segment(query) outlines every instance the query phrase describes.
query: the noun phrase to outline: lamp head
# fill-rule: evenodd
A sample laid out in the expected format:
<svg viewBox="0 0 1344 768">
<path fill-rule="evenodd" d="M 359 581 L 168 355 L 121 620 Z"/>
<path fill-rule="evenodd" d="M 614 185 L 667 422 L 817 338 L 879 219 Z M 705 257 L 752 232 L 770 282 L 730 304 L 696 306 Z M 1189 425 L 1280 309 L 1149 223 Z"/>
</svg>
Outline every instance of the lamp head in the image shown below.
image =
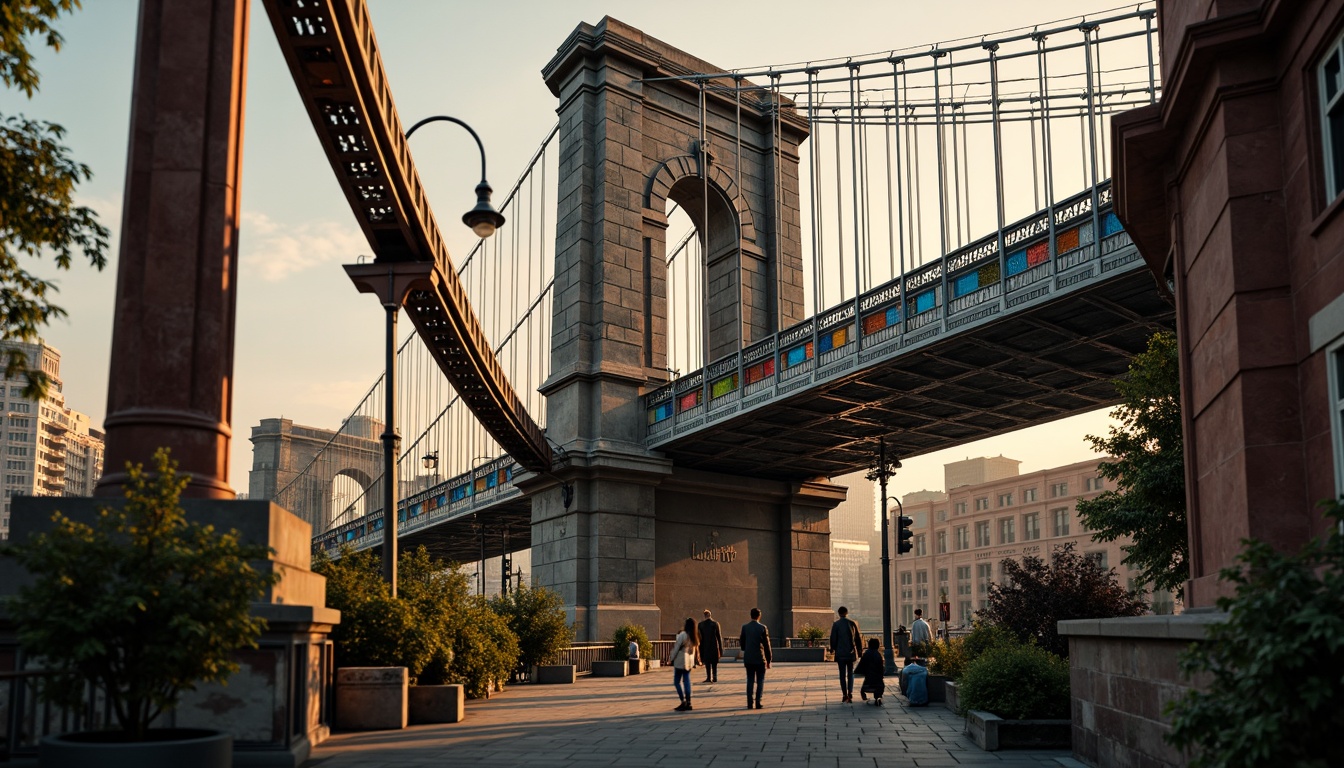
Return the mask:
<svg viewBox="0 0 1344 768">
<path fill-rule="evenodd" d="M 477 236 L 483 239 L 491 236 L 500 227 L 505 223 L 505 218 L 491 204 L 492 187 L 483 179 L 476 187 L 476 193 L 478 198 L 476 206 L 462 216 L 463 222 L 475 232 Z"/>
<path fill-rule="evenodd" d="M 425 455 L 422 459 L 422 466 L 428 470 L 436 470 L 438 466 L 438 452 L 436 451 Z"/>
</svg>

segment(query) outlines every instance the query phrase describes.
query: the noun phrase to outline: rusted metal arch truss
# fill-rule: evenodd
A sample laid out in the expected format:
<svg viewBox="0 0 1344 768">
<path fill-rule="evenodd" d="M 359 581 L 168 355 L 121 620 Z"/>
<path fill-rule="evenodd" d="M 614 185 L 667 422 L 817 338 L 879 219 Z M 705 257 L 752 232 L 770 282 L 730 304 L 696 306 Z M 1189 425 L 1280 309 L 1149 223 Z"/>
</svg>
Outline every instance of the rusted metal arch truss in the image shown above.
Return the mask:
<svg viewBox="0 0 1344 768">
<path fill-rule="evenodd" d="M 481 423 L 517 462 L 529 470 L 543 472 L 551 470 L 552 453 L 539 426 L 523 407 L 501 369 L 457 275 L 412 160 L 379 53 L 365 0 L 267 0 L 263 1 L 292 76 L 336 177 L 375 255 L 377 264 L 413 262 L 424 265 L 424 274 L 406 300 L 406 310 L 418 332 L 434 352 L 435 361 Z"/>
</svg>

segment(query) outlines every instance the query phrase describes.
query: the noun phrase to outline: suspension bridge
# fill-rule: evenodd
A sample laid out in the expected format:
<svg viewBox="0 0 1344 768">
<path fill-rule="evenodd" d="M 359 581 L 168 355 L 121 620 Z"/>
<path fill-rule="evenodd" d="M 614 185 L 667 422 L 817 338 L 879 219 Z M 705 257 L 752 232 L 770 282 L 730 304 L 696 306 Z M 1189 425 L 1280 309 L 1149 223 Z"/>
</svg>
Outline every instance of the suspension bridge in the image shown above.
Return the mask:
<svg viewBox="0 0 1344 768">
<path fill-rule="evenodd" d="M 1157 100 L 1158 90 L 1152 5 L 980 38 L 838 60 L 724 71 L 611 18 L 577 27 L 543 71 L 561 116 L 500 205 L 510 223 L 457 262 L 448 255 L 415 169 L 365 6 L 360 0 L 267 0 L 265 7 L 318 136 L 375 256 L 366 276 L 398 281 L 414 331 L 400 345 L 392 392 L 380 378 L 337 430 L 267 420 L 254 430 L 253 496 L 273 499 L 313 523 L 316 549 L 376 546 L 382 539 L 380 444 L 386 398 L 395 398 L 398 427 L 408 436 L 398 464 L 399 537 L 461 562 L 532 548 L 534 578 L 561 591 L 583 636 L 603 637 L 612 622 L 695 614 L 713 584 L 709 608 L 746 599 L 791 626 L 830 613 L 825 517 L 845 491 L 822 480 L 869 466 L 879 435 L 903 457 L 929 452 L 1115 403 L 1114 381 L 1155 330 L 1173 326 L 1172 314 L 1109 205 L 1109 115 Z"/>
</svg>

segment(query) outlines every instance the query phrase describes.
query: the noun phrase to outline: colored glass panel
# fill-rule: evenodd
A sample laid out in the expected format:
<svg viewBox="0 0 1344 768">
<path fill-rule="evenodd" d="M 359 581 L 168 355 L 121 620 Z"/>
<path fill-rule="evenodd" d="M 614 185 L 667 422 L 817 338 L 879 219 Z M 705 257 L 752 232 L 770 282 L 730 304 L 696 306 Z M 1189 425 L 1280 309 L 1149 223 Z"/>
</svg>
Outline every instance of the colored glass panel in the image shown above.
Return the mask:
<svg viewBox="0 0 1344 768">
<path fill-rule="evenodd" d="M 894 326 L 898 321 L 900 308 L 899 306 L 895 306 L 888 309 L 886 313 L 887 323 L 888 326 Z"/>
<path fill-rule="evenodd" d="M 711 388 L 711 396 L 716 398 L 721 397 L 734 391 L 738 388 L 737 373 L 726 377 L 712 383 Z"/>
<path fill-rule="evenodd" d="M 464 499 L 466 495 L 467 486 L 459 486 L 459 487 L 451 489 L 450 494 L 452 501 L 458 501 Z"/>
<path fill-rule="evenodd" d="M 1102 222 L 1103 230 L 1103 236 L 1108 237 L 1124 230 L 1117 216 L 1112 212 L 1108 212 L 1103 218 Z"/>
<path fill-rule="evenodd" d="M 775 374 L 775 362 L 773 357 L 756 364 L 746 369 L 746 381 L 749 385 Z"/>
<path fill-rule="evenodd" d="M 1027 248 L 1027 261 L 1028 269 L 1047 262 L 1049 258 L 1049 241 L 1038 243 Z"/>
<path fill-rule="evenodd" d="M 1027 254 L 1025 250 L 1020 250 L 1008 256 L 1006 261 L 1007 273 L 1010 276 L 1018 274 L 1027 270 L 1028 266 Z"/>
<path fill-rule="evenodd" d="M 870 314 L 863 319 L 863 333 L 865 336 L 875 333 L 888 327 L 887 313 L 883 312 Z"/>
<path fill-rule="evenodd" d="M 821 336 L 818 340 L 820 347 L 820 353 L 824 354 L 833 350 L 834 348 L 834 339 L 832 334 L 827 334 Z"/>
<path fill-rule="evenodd" d="M 979 277 L 979 286 L 981 288 L 997 284 L 1000 280 L 1000 269 L 998 263 L 992 263 L 981 268 L 977 273 Z"/>
<path fill-rule="evenodd" d="M 784 368 L 789 368 L 800 364 L 811 358 L 814 353 L 813 344 L 810 342 L 786 351 L 784 358 Z"/>
<path fill-rule="evenodd" d="M 913 303 L 907 306 L 910 311 L 909 315 L 912 316 L 931 310 L 936 306 L 935 295 L 933 290 L 929 289 L 915 297 Z"/>
<path fill-rule="evenodd" d="M 476 479 L 473 485 L 475 493 L 479 493 L 487 489 L 485 477 L 481 477 Z"/>
<path fill-rule="evenodd" d="M 492 473 L 484 478 L 486 484 L 486 488 L 495 488 L 498 484 L 498 477 L 496 473 Z"/>
<path fill-rule="evenodd" d="M 683 412 L 700 404 L 702 395 L 700 389 L 696 389 L 682 395 L 678 401 L 678 408 L 679 412 Z"/>
<path fill-rule="evenodd" d="M 844 346 L 848 342 L 850 326 L 847 325 L 838 329 L 831 334 L 833 345 L 836 348 Z"/>
<path fill-rule="evenodd" d="M 416 504 L 411 506 L 409 513 L 409 517 L 417 517 L 421 514 L 423 509 L 422 504 Z"/>
<path fill-rule="evenodd" d="M 1078 228 L 1076 227 L 1058 235 L 1056 241 L 1056 253 L 1062 253 L 1076 249 L 1079 245 L 1079 235 Z"/>
<path fill-rule="evenodd" d="M 958 277 L 954 280 L 952 288 L 954 298 L 963 296 L 976 290 L 979 286 L 979 278 L 978 273 L 973 272 Z"/>
<path fill-rule="evenodd" d="M 652 424 L 671 418 L 673 414 L 673 402 L 669 400 L 658 405 L 649 411 L 649 423 Z"/>
</svg>

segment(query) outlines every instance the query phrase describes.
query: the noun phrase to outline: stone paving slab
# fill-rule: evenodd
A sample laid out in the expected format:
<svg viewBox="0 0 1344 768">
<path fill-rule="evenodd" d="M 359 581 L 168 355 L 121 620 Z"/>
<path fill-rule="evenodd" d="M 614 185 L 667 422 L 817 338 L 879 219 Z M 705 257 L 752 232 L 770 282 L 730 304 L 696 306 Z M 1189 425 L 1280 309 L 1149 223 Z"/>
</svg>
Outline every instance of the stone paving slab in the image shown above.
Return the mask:
<svg viewBox="0 0 1344 768">
<path fill-rule="evenodd" d="M 309 768 L 419 768 L 430 765 L 535 766 L 652 766 L 658 768 L 822 768 L 914 768 L 1064 766 L 1079 768 L 1068 751 L 982 751 L 964 734 L 964 721 L 942 707 L 908 708 L 900 696 L 886 696 L 882 709 L 861 702 L 842 704 L 832 664 L 780 664 L 767 671 L 763 710 L 747 710 L 743 669 L 724 664 L 718 684 L 693 683 L 693 712 L 672 712 L 677 703 L 670 668 L 624 678 L 581 678 L 572 686 L 514 686 L 486 701 L 467 701 L 467 718 L 456 724 L 414 726 L 398 731 L 337 733 L 314 750 Z"/>
</svg>

